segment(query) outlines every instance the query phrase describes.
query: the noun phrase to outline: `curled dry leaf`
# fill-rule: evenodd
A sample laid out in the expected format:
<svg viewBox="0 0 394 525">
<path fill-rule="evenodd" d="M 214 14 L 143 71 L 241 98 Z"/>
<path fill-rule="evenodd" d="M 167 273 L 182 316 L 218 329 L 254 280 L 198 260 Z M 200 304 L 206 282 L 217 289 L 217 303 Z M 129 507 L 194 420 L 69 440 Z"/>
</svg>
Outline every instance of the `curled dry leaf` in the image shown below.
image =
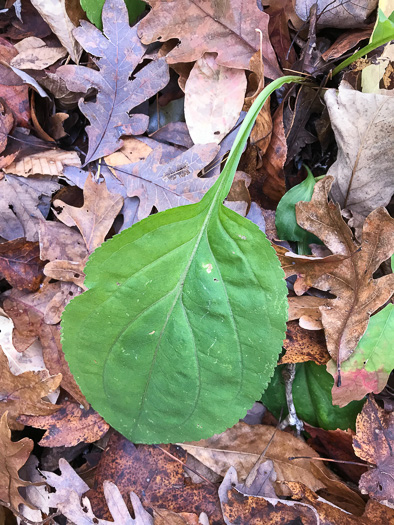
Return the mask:
<svg viewBox="0 0 394 525">
<path fill-rule="evenodd" d="M 321 239 L 334 255 L 325 258 L 301 257 L 282 250 L 280 257 L 286 276 L 298 275 L 293 289 L 300 295 L 311 287 L 336 294 L 336 299 L 327 299 L 326 303 L 320 307 L 328 351 L 338 365 L 350 357 L 367 328 L 370 315 L 374 312 L 392 296 L 394 285 L 394 275 L 390 274 L 373 280 L 373 274 L 382 262 L 388 259 L 394 251 L 394 221 L 383 207 L 375 210 L 365 220 L 363 231 L 363 239 L 360 249 L 355 243 L 350 229 L 342 219 L 339 206 L 327 200 L 333 177 L 327 176 L 316 184 L 311 202 L 301 202 L 296 205 L 297 224 Z"/>
<path fill-rule="evenodd" d="M 321 322 L 321 313 L 319 308 L 325 304 L 326 299 L 318 297 L 304 295 L 300 297 L 288 297 L 289 309 L 289 321 L 299 319 L 300 326 L 306 329 L 315 330 L 323 329 Z"/>
<path fill-rule="evenodd" d="M 164 58 L 150 63 L 133 76 L 133 80 L 128 80 L 144 56 L 146 49 L 137 36 L 137 25 L 130 29 L 126 7 L 123 0 L 107 0 L 104 5 L 102 14 L 104 34 L 91 24 L 85 21 L 73 33 L 84 49 L 94 56 L 93 60 L 98 65 L 98 70 L 81 66 L 68 65 L 57 68 L 57 73 L 66 83 L 69 90 L 87 93 L 92 87 L 98 91 L 95 101 L 84 102 L 80 100 L 79 107 L 91 124 L 85 128 L 89 139 L 89 149 L 85 160 L 85 164 L 118 150 L 122 146 L 121 135 L 138 135 L 145 132 L 148 124 L 148 116 L 140 114 L 129 114 L 132 109 L 147 100 L 165 87 L 169 80 L 168 67 Z"/>
<path fill-rule="evenodd" d="M 219 65 L 214 53 L 205 53 L 194 65 L 185 86 L 185 118 L 191 138 L 195 144 L 220 143 L 235 125 L 242 109 L 246 90 L 246 76 L 244 71 Z"/>
<path fill-rule="evenodd" d="M 163 0 L 149 0 L 149 5 L 153 8 L 140 23 L 138 33 L 143 43 L 148 44 L 159 40 L 164 42 L 177 37 L 181 42 L 167 56 L 167 62 L 171 64 L 182 62 L 193 62 L 203 56 L 207 52 L 214 52 L 218 54 L 217 63 L 224 66 L 242 69 L 248 69 L 250 59 L 259 49 L 259 35 L 255 32 L 256 27 L 260 28 L 264 36 L 262 51 L 266 76 L 273 79 L 281 75 L 274 52 L 268 37 L 268 15 L 260 10 L 255 2 L 246 2 L 240 3 L 236 0 L 230 0 L 223 6 L 212 0 L 202 0 L 197 3 L 191 0 L 180 0 L 175 11 L 173 5 Z"/>
<path fill-rule="evenodd" d="M 371 497 L 380 501 L 385 501 L 394 502 L 394 453 L 393 449 L 394 417 L 394 412 L 387 412 L 378 406 L 373 399 L 369 397 L 363 408 L 362 412 L 358 415 L 356 425 L 356 435 L 353 439 L 353 447 L 357 455 L 362 459 L 376 465 L 376 468 L 368 471 L 362 475 L 359 484 L 360 490 L 364 493 L 368 493 Z"/>
<path fill-rule="evenodd" d="M 98 440 L 109 430 L 109 426 L 98 413 L 91 408 L 85 409 L 76 402 L 66 401 L 60 405 L 59 409 L 56 413 L 46 416 L 19 416 L 18 422 L 37 428 L 46 429 L 46 432 L 39 442 L 39 446 L 52 447 L 57 447 L 64 446 L 69 447 L 77 445 L 79 443 L 91 443 Z"/>
<path fill-rule="evenodd" d="M 0 274 L 8 281 L 10 285 L 20 290 L 31 291 L 36 291 L 39 287 L 44 278 L 43 271 L 45 264 L 40 258 L 39 253 L 40 252 L 38 243 L 26 241 L 24 238 L 20 238 L 0 244 Z"/>
<path fill-rule="evenodd" d="M 328 171 L 335 179 L 331 190 L 335 201 L 339 203 L 341 207 L 349 209 L 356 217 L 353 221 L 352 226 L 361 227 L 363 218 L 377 208 L 388 204 L 394 191 L 394 152 L 391 146 L 394 139 L 394 97 L 370 93 L 363 93 L 353 89 L 348 85 L 342 83 L 338 90 L 328 90 L 324 98 L 330 115 L 330 119 L 335 135 L 338 146 L 338 158 Z"/>
<path fill-rule="evenodd" d="M 30 507 L 30 504 L 23 498 L 19 492 L 19 488 L 31 485 L 31 483 L 20 479 L 18 472 L 26 462 L 34 446 L 34 442 L 30 439 L 25 437 L 21 440 L 16 442 L 11 440 L 11 431 L 7 422 L 7 411 L 2 416 L 0 422 L 0 499 L 10 504 L 16 511 L 21 503 Z"/>
<path fill-rule="evenodd" d="M 7 358 L 2 350 L 0 350 L 1 390 L 0 400 L 1 400 L 0 412 L 3 414 L 7 411 L 9 414 L 10 422 L 13 426 L 18 416 L 23 414 L 30 415 L 48 415 L 54 413 L 59 407 L 41 399 L 58 388 L 63 375 L 50 376 L 47 370 L 36 372 L 26 372 L 16 376 L 10 372 Z"/>
<path fill-rule="evenodd" d="M 84 203 L 83 207 L 79 208 L 69 205 L 59 200 L 54 200 L 54 206 L 62 208 L 60 213 L 57 214 L 58 218 L 69 227 L 76 226 L 80 231 L 82 235 L 89 253 L 91 253 L 104 242 L 106 236 L 123 205 L 123 199 L 119 194 L 115 194 L 108 191 L 105 181 L 95 182 L 91 173 L 86 180 L 84 188 Z"/>
<path fill-rule="evenodd" d="M 21 158 L 13 162 L 3 169 L 4 173 L 7 173 L 24 177 L 35 175 L 61 176 L 66 165 L 67 166 L 81 167 L 81 163 L 78 155 L 76 151 L 66 151 L 56 148 L 25 155 Z"/>
</svg>

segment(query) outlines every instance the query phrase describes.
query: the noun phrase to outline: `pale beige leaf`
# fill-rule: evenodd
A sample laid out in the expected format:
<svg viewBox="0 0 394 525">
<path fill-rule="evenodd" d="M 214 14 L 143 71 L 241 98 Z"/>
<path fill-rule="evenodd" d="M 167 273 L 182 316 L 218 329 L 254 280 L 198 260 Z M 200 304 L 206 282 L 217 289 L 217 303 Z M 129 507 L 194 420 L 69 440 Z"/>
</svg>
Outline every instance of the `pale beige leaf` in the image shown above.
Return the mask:
<svg viewBox="0 0 394 525">
<path fill-rule="evenodd" d="M 74 25 L 71 21 L 67 13 L 65 5 L 65 0 L 32 0 L 32 4 L 37 10 L 59 39 L 62 44 L 67 50 L 74 62 L 78 63 L 80 57 L 82 52 L 82 48 L 73 36 Z"/>
<path fill-rule="evenodd" d="M 11 66 L 21 69 L 43 70 L 67 55 L 67 50 L 63 47 L 50 47 L 41 39 L 34 37 L 29 37 L 16 44 L 15 46 L 19 53 L 19 54 L 10 61 Z"/>
<path fill-rule="evenodd" d="M 43 175 L 58 176 L 62 175 L 65 166 L 71 166 L 80 167 L 81 163 L 78 154 L 74 151 L 66 151 L 59 149 L 51 149 L 44 151 L 39 151 L 16 161 L 4 168 L 4 172 L 24 177 L 28 177 L 32 175 Z"/>
<path fill-rule="evenodd" d="M 371 93 L 364 93 L 354 90 L 347 84 L 342 83 L 338 90 L 331 89 L 326 92 L 325 99 L 338 146 L 338 156 L 336 161 L 329 170 L 329 175 L 334 176 L 335 180 L 331 192 L 334 199 L 340 206 L 358 214 L 364 218 L 375 209 L 388 204 L 394 191 L 394 150 L 392 146 L 394 139 L 394 97 Z"/>
<path fill-rule="evenodd" d="M 319 27 L 350 28 L 363 26 L 369 15 L 377 8 L 378 0 L 365 0 L 361 2 L 342 0 L 310 0 L 296 0 L 295 5 L 296 14 L 304 21 L 309 20 L 311 6 L 317 6 L 318 23 Z"/>
<path fill-rule="evenodd" d="M 235 125 L 242 109 L 247 85 L 245 72 L 240 69 L 235 69 L 219 65 L 216 61 L 216 53 L 205 53 L 195 64 L 186 83 L 185 90 L 185 117 L 191 138 L 195 144 L 220 143 Z"/>
</svg>

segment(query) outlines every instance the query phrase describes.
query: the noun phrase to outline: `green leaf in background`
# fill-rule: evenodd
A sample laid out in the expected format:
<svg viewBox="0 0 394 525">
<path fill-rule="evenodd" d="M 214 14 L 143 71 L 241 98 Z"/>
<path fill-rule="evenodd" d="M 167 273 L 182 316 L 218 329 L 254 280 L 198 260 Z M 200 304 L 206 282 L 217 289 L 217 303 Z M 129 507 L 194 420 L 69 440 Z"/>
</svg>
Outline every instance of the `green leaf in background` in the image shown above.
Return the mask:
<svg viewBox="0 0 394 525">
<path fill-rule="evenodd" d="M 354 401 L 344 408 L 332 405 L 331 389 L 334 382 L 333 378 L 326 370 L 324 365 L 318 365 L 312 361 L 297 364 L 296 373 L 292 389 L 294 405 L 299 418 L 310 425 L 328 430 L 355 428 L 356 417 L 362 408 L 364 401 Z M 281 371 L 283 365 L 279 365 L 268 387 L 260 401 L 278 418 L 283 407 L 282 419 L 288 414 L 285 393 L 285 386 Z"/>
<path fill-rule="evenodd" d="M 88 18 L 97 28 L 102 29 L 102 18 L 101 18 L 103 6 L 106 0 L 80 0 L 81 6 L 84 10 Z M 135 23 L 138 17 L 145 11 L 146 3 L 141 0 L 125 0 L 125 4 L 126 4 L 129 15 L 129 22 L 131 26 Z"/>
<path fill-rule="evenodd" d="M 385 387 L 391 372 L 394 368 L 394 355 L 393 351 L 394 331 L 394 304 L 389 304 L 370 319 L 367 329 L 350 358 L 343 362 L 341 366 L 341 388 L 334 386 L 332 392 L 333 402 L 340 406 L 345 406 L 353 400 L 360 399 L 370 392 L 378 393 Z M 331 360 L 327 365 L 327 370 L 335 376 L 337 365 Z"/>
<path fill-rule="evenodd" d="M 275 222 L 278 235 L 280 239 L 299 243 L 299 253 L 306 255 L 310 254 L 309 244 L 314 243 L 322 244 L 319 239 L 299 226 L 296 219 L 295 206 L 299 201 L 310 201 L 312 197 L 313 192 L 316 181 L 310 169 L 306 165 L 307 176 L 304 181 L 287 191 L 278 204 L 275 217 Z"/>
<path fill-rule="evenodd" d="M 287 290 L 282 269 L 270 243 L 256 225 L 221 204 L 229 192 L 236 169 L 250 131 L 263 104 L 275 89 L 289 82 L 301 82 L 301 78 L 288 76 L 276 80 L 266 87 L 253 104 L 241 126 L 224 169 L 219 178 L 199 203 L 171 209 L 151 216 L 106 242 L 94 252 L 87 263 L 85 284 L 90 289 L 69 303 L 62 317 L 63 348 L 72 373 L 90 403 L 111 425 L 133 442 L 154 443 L 198 440 L 222 431 L 236 423 L 259 397 L 272 376 L 284 337 L 287 312 Z"/>
<path fill-rule="evenodd" d="M 369 44 L 352 55 L 339 64 L 332 72 L 332 76 L 334 76 L 356 60 L 366 55 L 375 49 L 389 42 L 394 39 L 394 11 L 388 18 L 379 7 L 377 21 Z"/>
</svg>

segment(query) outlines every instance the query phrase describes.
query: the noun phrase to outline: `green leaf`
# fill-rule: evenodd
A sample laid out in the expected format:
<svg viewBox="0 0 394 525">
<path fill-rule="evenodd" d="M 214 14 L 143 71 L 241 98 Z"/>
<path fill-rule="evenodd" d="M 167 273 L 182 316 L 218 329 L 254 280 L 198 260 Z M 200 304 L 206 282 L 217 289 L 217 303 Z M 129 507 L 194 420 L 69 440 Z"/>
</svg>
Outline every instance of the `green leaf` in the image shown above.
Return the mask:
<svg viewBox="0 0 394 525">
<path fill-rule="evenodd" d="M 97 28 L 102 29 L 102 18 L 101 18 L 103 6 L 106 0 L 80 0 L 81 6 L 86 13 L 88 18 Z M 146 3 L 141 0 L 125 0 L 125 4 L 126 4 L 129 15 L 129 22 L 131 26 L 135 23 L 138 17 L 145 11 Z"/>
<path fill-rule="evenodd" d="M 360 399 L 370 392 L 379 393 L 386 385 L 389 376 L 394 367 L 394 354 L 392 350 L 394 337 L 394 304 L 389 304 L 370 319 L 367 329 L 350 358 L 343 362 L 341 366 L 341 388 L 334 386 L 332 393 L 334 403 L 344 406 L 354 400 Z M 337 372 L 335 363 L 330 361 L 327 366 L 328 371 L 334 376 Z"/>
<path fill-rule="evenodd" d="M 300 248 L 299 253 L 306 254 L 310 254 L 309 244 L 314 243 L 322 244 L 319 239 L 299 226 L 296 219 L 295 206 L 299 201 L 310 201 L 312 197 L 315 184 L 315 179 L 310 169 L 306 165 L 307 176 L 304 181 L 287 191 L 278 204 L 276 212 L 275 221 L 277 232 L 280 239 L 291 241 L 296 241 L 300 243 Z"/>
<path fill-rule="evenodd" d="M 375 49 L 389 42 L 394 39 L 394 11 L 388 18 L 379 7 L 378 12 L 378 16 L 374 31 L 371 37 L 370 43 L 339 64 L 332 72 L 332 76 L 334 76 L 356 60 L 366 55 Z"/>
<path fill-rule="evenodd" d="M 260 109 L 270 94 L 284 83 L 302 81 L 299 77 L 288 76 L 276 80 L 264 89 L 250 109 L 241 126 L 222 174 L 199 203 L 171 209 L 149 217 L 106 242 L 93 253 L 86 266 L 86 285 L 90 290 L 76 298 L 66 307 L 62 320 L 63 348 L 73 374 L 89 402 L 112 426 L 134 442 L 154 443 L 198 440 L 219 432 L 236 423 L 264 390 L 274 370 L 284 337 L 287 305 L 284 275 L 270 243 L 256 225 L 223 206 L 222 202 L 228 193 L 244 146 Z"/>
<path fill-rule="evenodd" d="M 325 365 L 318 365 L 312 361 L 298 364 L 292 390 L 294 404 L 298 417 L 310 425 L 328 430 L 355 428 L 356 417 L 362 408 L 364 401 L 354 401 L 344 408 L 332 405 L 331 391 L 334 381 L 332 377 L 325 369 Z M 268 388 L 263 395 L 260 401 L 278 418 L 283 407 L 282 419 L 287 416 L 287 410 L 284 381 L 282 377 L 281 368 L 286 365 L 282 365 L 277 368 Z"/>
</svg>

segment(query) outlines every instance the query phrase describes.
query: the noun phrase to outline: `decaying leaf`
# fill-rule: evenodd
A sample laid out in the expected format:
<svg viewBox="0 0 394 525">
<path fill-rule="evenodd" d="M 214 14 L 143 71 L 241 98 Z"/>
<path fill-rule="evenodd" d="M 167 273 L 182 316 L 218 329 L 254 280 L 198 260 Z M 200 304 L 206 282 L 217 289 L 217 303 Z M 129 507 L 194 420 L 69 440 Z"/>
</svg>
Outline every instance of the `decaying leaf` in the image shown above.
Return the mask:
<svg viewBox="0 0 394 525">
<path fill-rule="evenodd" d="M 28 291 L 36 291 L 39 287 L 44 278 L 43 271 L 45 264 L 40 258 L 39 253 L 39 246 L 37 242 L 30 242 L 20 238 L 0 244 L 0 273 L 11 285 L 18 289 Z"/>
<path fill-rule="evenodd" d="M 54 206 L 62 208 L 60 212 L 57 216 L 63 223 L 70 227 L 75 226 L 79 229 L 82 235 L 89 253 L 93 252 L 95 249 L 103 243 L 108 232 L 112 225 L 115 218 L 121 210 L 123 203 L 123 198 L 118 194 L 109 193 L 105 181 L 101 181 L 95 182 L 91 173 L 86 180 L 84 188 L 84 204 L 82 208 L 78 208 L 67 204 L 59 200 L 54 200 Z"/>
<path fill-rule="evenodd" d="M 321 27 L 350 28 L 363 26 L 367 18 L 375 9 L 377 4 L 376 0 L 367 0 L 361 3 L 345 2 L 342 0 L 313 0 L 296 0 L 295 5 L 296 14 L 304 21 L 309 19 L 311 7 L 316 4 L 318 18 L 318 22 Z"/>
<path fill-rule="evenodd" d="M 325 299 L 318 297 L 304 295 L 300 297 L 288 297 L 289 307 L 289 321 L 299 319 L 299 323 L 302 328 L 313 330 L 318 330 L 323 328 L 321 321 L 321 313 L 319 308 L 325 304 Z"/>
<path fill-rule="evenodd" d="M 224 476 L 230 466 L 234 466 L 238 473 L 239 479 L 243 481 L 259 458 L 275 431 L 273 427 L 261 425 L 251 426 L 241 422 L 225 432 L 208 439 L 196 442 L 182 443 L 182 447 L 218 474 Z M 305 458 L 296 462 L 287 459 L 291 456 L 306 456 L 313 457 L 317 454 L 306 444 L 290 434 L 277 430 L 273 439 L 264 457 L 273 461 L 278 481 L 285 480 L 289 481 L 302 479 L 304 483 L 313 490 L 318 490 L 324 486 L 311 472 L 310 466 L 314 462 Z"/>
<path fill-rule="evenodd" d="M 10 63 L 11 66 L 21 69 L 42 70 L 53 64 L 57 61 L 66 56 L 67 50 L 62 47 L 50 47 L 41 39 L 34 37 L 29 37 L 14 45 L 18 52 L 18 55 L 13 58 Z"/>
<path fill-rule="evenodd" d="M 137 26 L 129 28 L 127 10 L 123 0 L 107 0 L 103 8 L 103 34 L 93 25 L 85 21 L 73 33 L 84 49 L 97 58 L 93 58 L 99 69 L 97 70 L 81 66 L 68 65 L 58 68 L 57 73 L 64 80 L 71 91 L 87 93 L 92 87 L 98 91 L 95 101 L 85 102 L 81 100 L 79 104 L 80 109 L 90 122 L 86 129 L 89 140 L 89 149 L 85 160 L 85 164 L 118 150 L 122 146 L 121 135 L 139 135 L 146 131 L 148 123 L 148 116 L 140 114 L 128 114 L 132 109 L 151 97 L 166 85 L 169 79 L 168 67 L 164 59 L 151 62 L 137 73 L 133 75 L 133 81 L 129 80 L 130 75 L 141 61 L 146 51 L 146 46 L 142 45 L 137 35 Z"/>
<path fill-rule="evenodd" d="M 327 176 L 316 184 L 311 202 L 299 202 L 296 207 L 296 214 L 298 224 L 321 239 L 334 255 L 323 258 L 310 258 L 302 257 L 280 250 L 280 257 L 286 276 L 298 275 L 294 287 L 295 292 L 300 295 L 311 287 L 330 292 L 336 295 L 336 299 L 328 299 L 324 305 L 320 307 L 328 351 L 333 359 L 339 364 L 346 360 L 353 352 L 367 327 L 370 315 L 389 299 L 393 293 L 394 275 L 390 274 L 373 280 L 373 274 L 380 264 L 391 256 L 394 250 L 394 221 L 383 207 L 373 211 L 364 222 L 362 243 L 360 249 L 355 243 L 350 229 L 342 219 L 339 206 L 327 200 L 333 177 Z"/>
<path fill-rule="evenodd" d="M 101 438 L 109 430 L 109 426 L 90 406 L 87 410 L 77 403 L 69 401 L 61 403 L 59 410 L 53 414 L 46 416 L 19 416 L 18 422 L 31 426 L 47 430 L 41 439 L 39 444 L 46 447 L 73 446 L 79 443 L 91 443 Z"/>
<path fill-rule="evenodd" d="M 373 399 L 369 397 L 357 419 L 356 428 L 357 430 L 356 435 L 353 439 L 353 447 L 357 455 L 362 459 L 376 465 L 376 468 L 368 471 L 362 475 L 359 484 L 360 490 L 364 493 L 368 493 L 371 497 L 380 501 L 387 501 L 394 502 L 394 453 L 393 449 L 394 413 L 381 409 Z"/>
<path fill-rule="evenodd" d="M 329 361 L 330 357 L 327 350 L 323 331 L 309 330 L 304 329 L 295 321 L 291 321 L 287 323 L 286 339 L 283 346 L 286 350 L 286 354 L 281 358 L 278 364 L 291 363 L 298 363 L 312 360 L 319 365 L 325 364 Z"/>
<path fill-rule="evenodd" d="M 34 175 L 39 175 L 58 176 L 62 175 L 65 166 L 71 166 L 80 167 L 81 163 L 78 154 L 74 151 L 66 151 L 59 149 L 50 149 L 45 151 L 39 151 L 23 157 L 13 162 L 2 170 L 6 173 L 16 175 L 23 177 L 28 177 Z"/>
<path fill-rule="evenodd" d="M 50 376 L 46 370 L 37 372 L 26 372 L 17 376 L 14 375 L 10 372 L 7 358 L 2 350 L 0 350 L 1 389 L 0 400 L 1 400 L 0 411 L 3 415 L 7 411 L 9 415 L 9 421 L 13 424 L 18 416 L 23 414 L 30 415 L 47 415 L 55 412 L 59 407 L 41 399 L 58 388 L 63 375 Z"/>
<path fill-rule="evenodd" d="M 243 69 L 248 69 L 250 59 L 259 49 L 259 37 L 255 30 L 257 26 L 263 33 L 263 47 L 262 52 L 266 77 L 274 79 L 281 75 L 274 52 L 268 38 L 268 25 L 269 17 L 259 9 L 254 2 L 240 3 L 236 0 L 230 0 L 225 4 L 219 4 L 212 0 L 202 0 L 197 3 L 191 0 L 182 0 L 178 2 L 175 10 L 170 2 L 159 0 L 149 0 L 149 4 L 152 8 L 151 12 L 141 21 L 138 33 L 143 43 L 148 44 L 157 40 L 164 41 L 174 38 L 180 39 L 180 45 L 173 49 L 166 57 L 169 64 L 180 62 L 192 62 L 201 58 L 205 52 L 214 52 L 218 54 L 217 63 L 224 66 Z"/>
<path fill-rule="evenodd" d="M 338 146 L 338 157 L 336 161 L 330 168 L 328 173 L 335 177 L 331 192 L 334 198 L 342 208 L 346 208 L 356 215 L 351 226 L 361 227 L 363 218 L 377 208 L 388 204 L 394 191 L 394 154 L 391 145 L 394 138 L 394 98 L 386 95 L 360 92 L 343 83 L 338 90 L 328 90 L 325 99 Z"/>
<path fill-rule="evenodd" d="M 19 487 L 26 487 L 32 484 L 19 478 L 18 471 L 26 462 L 34 446 L 34 442 L 30 439 L 26 437 L 19 441 L 11 441 L 11 433 L 7 421 L 7 411 L 2 416 L 0 422 L 0 499 L 7 503 L 11 504 L 17 511 L 20 504 L 24 504 L 30 506 L 21 495 L 19 492 Z"/>
<path fill-rule="evenodd" d="M 123 171 L 112 169 L 118 179 L 124 184 L 128 197 L 138 197 L 140 202 L 137 215 L 139 220 L 149 216 L 154 205 L 159 212 L 177 206 L 198 202 L 214 183 L 217 178 L 201 178 L 197 176 L 202 169 L 214 159 L 219 150 L 219 145 L 212 143 L 196 145 L 168 162 L 160 163 L 164 153 L 163 146 L 156 147 L 145 160 L 129 165 L 121 166 Z"/>
<path fill-rule="evenodd" d="M 220 143 L 235 125 L 242 109 L 246 90 L 246 77 L 244 71 L 219 65 L 214 53 L 205 53 L 194 65 L 185 86 L 185 118 L 191 138 L 195 144 Z"/>
</svg>

